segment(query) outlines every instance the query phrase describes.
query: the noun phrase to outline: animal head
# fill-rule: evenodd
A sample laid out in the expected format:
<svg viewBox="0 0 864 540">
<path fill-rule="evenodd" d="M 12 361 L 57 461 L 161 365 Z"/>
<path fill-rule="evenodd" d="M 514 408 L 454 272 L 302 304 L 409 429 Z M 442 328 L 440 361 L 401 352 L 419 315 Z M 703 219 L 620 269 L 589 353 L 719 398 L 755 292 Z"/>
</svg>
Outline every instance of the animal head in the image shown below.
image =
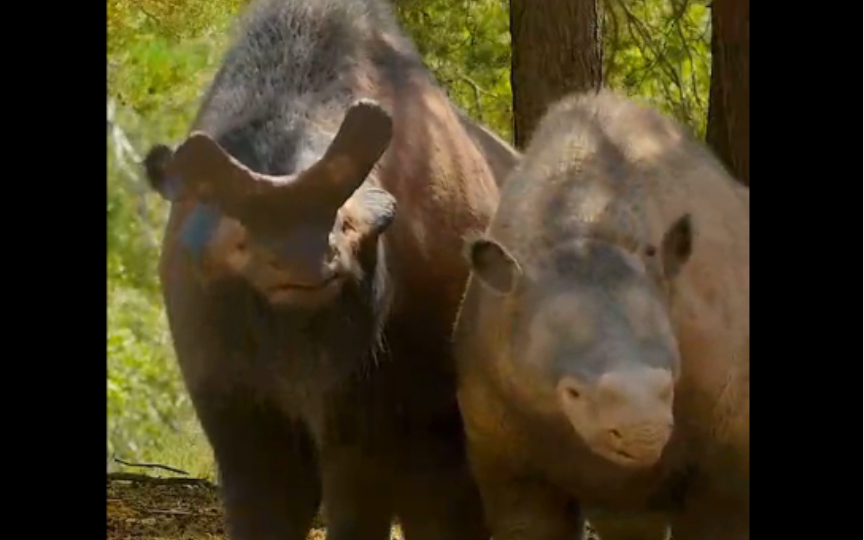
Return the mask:
<svg viewBox="0 0 864 540">
<path fill-rule="evenodd" d="M 335 299 L 347 281 L 361 279 L 376 255 L 377 239 L 389 227 L 396 215 L 396 201 L 390 193 L 365 181 L 391 141 L 392 122 L 388 113 L 372 100 L 359 100 L 349 107 L 340 128 L 322 156 L 309 167 L 289 176 L 270 176 L 250 170 L 203 132 L 194 132 L 174 151 L 164 145 L 153 146 L 144 161 L 147 177 L 152 187 L 168 200 L 192 199 L 197 203 L 181 225 L 180 240 L 205 277 L 225 276 L 242 277 L 273 304 L 309 308 L 321 306 Z"/>
<path fill-rule="evenodd" d="M 520 260 L 497 241 L 488 237 L 473 239 L 468 243 L 468 256 L 474 277 L 489 294 L 505 298 L 508 308 L 507 346 L 497 358 L 506 365 L 498 369 L 534 408 L 554 414 L 596 454 L 625 467 L 648 467 L 659 459 L 673 428 L 673 389 L 679 373 L 680 357 L 664 298 L 664 283 L 674 281 L 691 256 L 693 240 L 690 215 L 684 215 L 668 228 L 658 249 L 649 247 L 641 254 L 608 242 L 586 238 L 561 246 L 536 260 Z M 652 269 L 654 257 L 662 268 L 659 275 Z"/>
</svg>

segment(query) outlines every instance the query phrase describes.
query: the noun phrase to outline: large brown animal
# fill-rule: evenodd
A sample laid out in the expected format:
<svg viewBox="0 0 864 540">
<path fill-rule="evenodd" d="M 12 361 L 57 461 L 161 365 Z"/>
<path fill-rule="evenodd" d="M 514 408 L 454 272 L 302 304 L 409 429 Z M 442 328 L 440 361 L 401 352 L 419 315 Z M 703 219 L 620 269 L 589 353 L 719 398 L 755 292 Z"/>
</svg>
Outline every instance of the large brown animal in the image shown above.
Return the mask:
<svg viewBox="0 0 864 540">
<path fill-rule="evenodd" d="M 550 108 L 520 163 L 503 185 L 500 204 L 487 232 L 467 243 L 472 272 L 454 332 L 458 372 L 458 397 L 467 433 L 469 456 L 495 540 L 567 540 L 580 537 L 585 516 L 605 540 L 662 538 L 668 523 L 675 540 L 739 540 L 749 538 L 749 191 L 737 185 L 708 150 L 663 115 L 607 91 L 569 97 Z"/>
<path fill-rule="evenodd" d="M 321 501 L 330 540 L 384 540 L 396 515 L 408 540 L 488 540 L 480 500 L 465 461 L 463 431 L 456 401 L 450 334 L 469 268 L 461 253 L 465 231 L 486 227 L 499 195 L 489 164 L 462 125 L 459 114 L 425 68 L 409 40 L 402 35 L 384 0 L 266 0 L 254 5 L 205 98 L 188 139 L 175 150 L 157 144 L 144 160 L 150 181 L 172 204 L 159 268 L 170 327 L 184 380 L 217 461 L 230 538 L 237 540 L 302 540 Z"/>
<path fill-rule="evenodd" d="M 496 134 L 484 126 L 474 121 L 461 110 L 457 110 L 463 126 L 474 141 L 486 160 L 495 178 L 496 184 L 500 187 L 506 179 L 511 171 L 521 159 L 521 154 Z"/>
</svg>

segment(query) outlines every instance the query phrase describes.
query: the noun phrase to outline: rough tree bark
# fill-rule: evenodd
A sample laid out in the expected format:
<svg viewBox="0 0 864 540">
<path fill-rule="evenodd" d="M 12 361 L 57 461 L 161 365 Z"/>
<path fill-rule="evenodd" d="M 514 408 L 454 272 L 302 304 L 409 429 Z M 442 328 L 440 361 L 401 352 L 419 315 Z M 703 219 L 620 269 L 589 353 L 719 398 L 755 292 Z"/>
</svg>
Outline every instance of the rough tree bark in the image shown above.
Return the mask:
<svg viewBox="0 0 864 540">
<path fill-rule="evenodd" d="M 510 22 L 512 57 L 511 85 L 513 94 L 514 140 L 517 148 L 524 149 L 537 123 L 551 103 L 574 91 L 599 88 L 602 83 L 602 47 L 600 38 L 597 0 L 510 0 Z"/>
<path fill-rule="evenodd" d="M 749 113 L 750 109 L 749 94 L 749 69 L 750 45 L 749 36 L 750 0 L 714 0 L 712 10 L 712 68 L 706 140 L 732 174 L 745 185 L 750 186 L 749 152 L 750 148 Z"/>
</svg>

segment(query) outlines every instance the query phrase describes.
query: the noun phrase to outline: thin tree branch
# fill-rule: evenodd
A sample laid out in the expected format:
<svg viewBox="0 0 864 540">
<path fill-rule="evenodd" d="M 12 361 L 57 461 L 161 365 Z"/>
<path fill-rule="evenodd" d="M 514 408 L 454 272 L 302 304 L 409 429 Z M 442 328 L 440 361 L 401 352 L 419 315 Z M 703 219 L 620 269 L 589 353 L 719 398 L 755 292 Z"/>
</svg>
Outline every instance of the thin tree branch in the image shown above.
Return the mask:
<svg viewBox="0 0 864 540">
<path fill-rule="evenodd" d="M 690 63 L 690 76 L 693 95 L 700 109 L 703 108 L 703 104 L 699 96 L 696 75 L 696 63 L 689 43 L 681 26 L 681 19 L 683 18 L 683 14 L 688 6 L 689 2 L 688 0 L 681 1 L 682 7 L 680 11 L 682 15 L 674 23 L 674 25 L 682 42 Z"/>
<path fill-rule="evenodd" d="M 644 54 L 640 41 L 650 50 L 654 57 L 657 65 L 668 75 L 671 81 L 678 90 L 678 108 L 683 109 L 685 116 L 689 117 L 689 108 L 687 107 L 686 98 L 683 92 L 683 86 L 677 71 L 665 57 L 666 46 L 664 41 L 664 47 L 658 48 L 650 36 L 650 32 L 644 27 L 646 26 L 628 7 L 625 2 L 618 0 L 618 4 L 624 13 L 627 20 L 627 28 L 631 38 L 637 45 Z M 665 85 L 661 85 L 664 91 L 671 104 L 677 101 Z M 637 33 L 640 39 L 637 40 Z"/>
<path fill-rule="evenodd" d="M 479 121 L 483 122 L 483 113 L 481 103 L 480 94 L 482 90 L 477 83 L 467 76 L 460 73 L 456 75 L 460 78 L 459 79 L 468 84 L 473 90 L 475 101 L 476 112 Z"/>
<path fill-rule="evenodd" d="M 175 477 L 167 478 L 154 477 L 141 474 L 121 472 L 107 473 L 107 481 L 125 481 L 143 483 L 147 483 L 157 485 L 199 485 L 215 489 L 216 487 L 213 483 L 205 479 L 197 478 L 179 478 Z"/>
<path fill-rule="evenodd" d="M 618 18 L 612 6 L 604 5 L 604 16 L 603 18 L 604 24 L 609 23 L 611 27 L 611 31 L 606 34 L 610 36 L 610 46 L 607 51 L 604 51 L 604 67 L 603 74 L 604 80 L 613 72 L 617 56 L 620 50 L 620 27 Z"/>
<path fill-rule="evenodd" d="M 168 466 L 159 464 L 139 463 L 133 463 L 125 461 L 119 458 L 115 457 L 114 461 L 123 465 L 133 467 L 150 468 L 161 469 L 180 474 L 187 476 L 189 476 L 189 473 L 180 469 L 175 468 Z"/>
</svg>

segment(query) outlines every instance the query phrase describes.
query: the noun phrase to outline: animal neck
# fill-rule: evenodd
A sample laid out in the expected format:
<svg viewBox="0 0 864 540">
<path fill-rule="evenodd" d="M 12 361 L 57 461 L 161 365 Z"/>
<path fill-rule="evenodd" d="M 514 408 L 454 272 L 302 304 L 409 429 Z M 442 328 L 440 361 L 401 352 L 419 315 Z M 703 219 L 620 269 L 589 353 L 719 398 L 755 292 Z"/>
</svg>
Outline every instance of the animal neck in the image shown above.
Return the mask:
<svg viewBox="0 0 864 540">
<path fill-rule="evenodd" d="M 383 258 L 383 247 L 379 241 L 379 260 L 361 279 L 347 282 L 340 295 L 332 304 L 313 311 L 309 310 L 273 306 L 256 294 L 250 305 L 255 337 L 258 345 L 258 357 L 264 361 L 289 362 L 297 364 L 310 364 L 310 369 L 320 373 L 332 374 L 335 379 L 342 380 L 364 370 L 366 364 L 374 359 L 381 346 L 381 337 L 389 309 L 390 297 L 386 268 Z"/>
</svg>

